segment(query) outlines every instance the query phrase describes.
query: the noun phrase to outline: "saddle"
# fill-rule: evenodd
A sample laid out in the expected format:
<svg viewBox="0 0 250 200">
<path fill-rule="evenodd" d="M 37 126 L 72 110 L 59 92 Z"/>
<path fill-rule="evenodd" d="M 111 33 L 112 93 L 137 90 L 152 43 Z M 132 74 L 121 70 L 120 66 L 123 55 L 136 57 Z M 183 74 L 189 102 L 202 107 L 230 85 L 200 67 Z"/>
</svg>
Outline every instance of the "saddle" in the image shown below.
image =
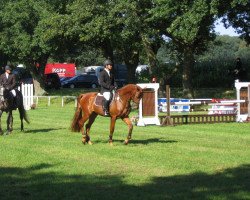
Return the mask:
<svg viewBox="0 0 250 200">
<path fill-rule="evenodd" d="M 101 106 L 102 108 L 103 104 L 104 96 L 102 94 L 98 93 L 95 98 L 94 104 L 97 106 Z M 114 101 L 120 100 L 119 94 L 118 93 L 114 93 L 114 94 L 110 103 L 110 106 L 113 102 Z"/>
<path fill-rule="evenodd" d="M 102 103 L 104 99 L 104 96 L 102 94 L 98 93 L 95 98 L 95 101 L 94 102 L 96 106 L 102 106 L 103 103 Z"/>
<path fill-rule="evenodd" d="M 11 109 L 15 110 L 17 107 L 17 101 L 18 97 L 16 89 L 15 90 L 16 95 L 14 96 L 12 92 L 10 91 L 4 90 L 3 89 L 3 93 L 1 93 L 2 91 L 0 91 L 0 96 L 1 100 L 4 102 L 7 109 Z"/>
</svg>

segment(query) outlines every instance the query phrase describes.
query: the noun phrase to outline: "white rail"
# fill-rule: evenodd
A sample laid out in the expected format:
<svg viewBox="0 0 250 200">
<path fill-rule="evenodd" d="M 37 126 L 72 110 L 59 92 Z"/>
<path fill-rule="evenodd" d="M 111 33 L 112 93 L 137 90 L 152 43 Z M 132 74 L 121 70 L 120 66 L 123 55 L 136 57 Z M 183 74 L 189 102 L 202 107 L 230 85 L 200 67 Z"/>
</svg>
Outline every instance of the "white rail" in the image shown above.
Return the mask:
<svg viewBox="0 0 250 200">
<path fill-rule="evenodd" d="M 51 104 L 51 99 L 56 98 L 61 98 L 61 106 L 63 107 L 65 103 L 64 101 L 66 98 L 70 98 L 75 100 L 75 108 L 77 105 L 77 97 L 75 96 L 34 96 L 34 97 L 36 100 L 36 105 L 40 104 L 39 103 L 39 98 L 46 98 L 48 99 L 47 104 L 49 107 Z"/>
</svg>

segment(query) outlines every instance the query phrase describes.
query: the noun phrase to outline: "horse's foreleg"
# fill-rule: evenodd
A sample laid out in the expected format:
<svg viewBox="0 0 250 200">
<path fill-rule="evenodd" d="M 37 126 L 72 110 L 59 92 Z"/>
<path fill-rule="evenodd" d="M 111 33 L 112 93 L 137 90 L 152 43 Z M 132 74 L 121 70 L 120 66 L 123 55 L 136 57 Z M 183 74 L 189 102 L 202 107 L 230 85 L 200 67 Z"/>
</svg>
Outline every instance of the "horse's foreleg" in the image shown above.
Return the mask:
<svg viewBox="0 0 250 200">
<path fill-rule="evenodd" d="M 7 134 L 11 133 L 13 129 L 13 118 L 12 111 L 9 111 L 7 119 Z"/>
<path fill-rule="evenodd" d="M 133 127 L 133 125 L 131 121 L 128 117 L 121 119 L 127 124 L 128 128 L 128 135 L 124 142 L 125 145 L 127 145 L 129 141 L 130 140 L 131 140 L 132 133 Z"/>
<path fill-rule="evenodd" d="M 113 145 L 113 135 L 115 127 L 116 117 L 111 117 L 110 125 L 110 129 L 109 142 L 110 145 Z"/>
<path fill-rule="evenodd" d="M 93 144 L 90 140 L 90 129 L 97 116 L 97 114 L 96 113 L 92 113 L 89 118 L 88 124 L 87 122 L 85 129 L 86 128 L 85 132 L 86 134 L 86 140 L 87 138 L 86 142 L 88 142 L 88 144 L 92 145 Z"/>
<path fill-rule="evenodd" d="M 0 135 L 3 135 L 3 131 L 1 125 L 1 117 L 3 112 L 4 111 L 0 110 Z"/>
</svg>

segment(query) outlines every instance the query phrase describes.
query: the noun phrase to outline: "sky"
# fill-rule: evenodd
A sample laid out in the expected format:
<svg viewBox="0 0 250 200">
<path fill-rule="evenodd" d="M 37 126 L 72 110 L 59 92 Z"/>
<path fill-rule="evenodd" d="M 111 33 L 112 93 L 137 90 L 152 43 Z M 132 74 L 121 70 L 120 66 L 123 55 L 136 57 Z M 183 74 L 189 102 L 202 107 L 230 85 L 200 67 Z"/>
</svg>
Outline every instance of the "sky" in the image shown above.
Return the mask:
<svg viewBox="0 0 250 200">
<path fill-rule="evenodd" d="M 231 27 L 227 28 L 227 29 L 224 27 L 222 23 L 218 23 L 217 25 L 216 23 L 215 31 L 221 35 L 237 36 L 239 36 L 239 34 L 235 33 L 234 29 Z"/>
</svg>

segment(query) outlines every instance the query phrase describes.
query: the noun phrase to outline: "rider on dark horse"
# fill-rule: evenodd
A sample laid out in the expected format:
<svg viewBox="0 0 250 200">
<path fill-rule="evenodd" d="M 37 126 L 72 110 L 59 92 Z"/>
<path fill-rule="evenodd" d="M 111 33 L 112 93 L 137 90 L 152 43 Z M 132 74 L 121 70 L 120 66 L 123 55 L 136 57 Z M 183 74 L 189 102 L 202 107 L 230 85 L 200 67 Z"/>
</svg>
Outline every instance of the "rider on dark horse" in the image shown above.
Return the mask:
<svg viewBox="0 0 250 200">
<path fill-rule="evenodd" d="M 101 87 L 101 94 L 103 94 L 104 98 L 103 104 L 104 114 L 105 116 L 109 116 L 109 105 L 112 99 L 112 91 L 116 88 L 116 84 L 114 80 L 114 76 L 112 72 L 113 62 L 109 60 L 105 60 L 104 63 L 104 70 L 100 73 L 99 82 L 99 83 Z"/>
<path fill-rule="evenodd" d="M 11 67 L 7 65 L 5 68 L 5 73 L 3 73 L 0 77 L 0 86 L 1 84 L 4 89 L 3 94 L 3 96 L 6 104 L 6 108 L 9 109 L 16 109 L 16 102 L 15 104 L 16 93 L 15 89 L 16 85 L 15 75 L 11 73 Z"/>
</svg>

